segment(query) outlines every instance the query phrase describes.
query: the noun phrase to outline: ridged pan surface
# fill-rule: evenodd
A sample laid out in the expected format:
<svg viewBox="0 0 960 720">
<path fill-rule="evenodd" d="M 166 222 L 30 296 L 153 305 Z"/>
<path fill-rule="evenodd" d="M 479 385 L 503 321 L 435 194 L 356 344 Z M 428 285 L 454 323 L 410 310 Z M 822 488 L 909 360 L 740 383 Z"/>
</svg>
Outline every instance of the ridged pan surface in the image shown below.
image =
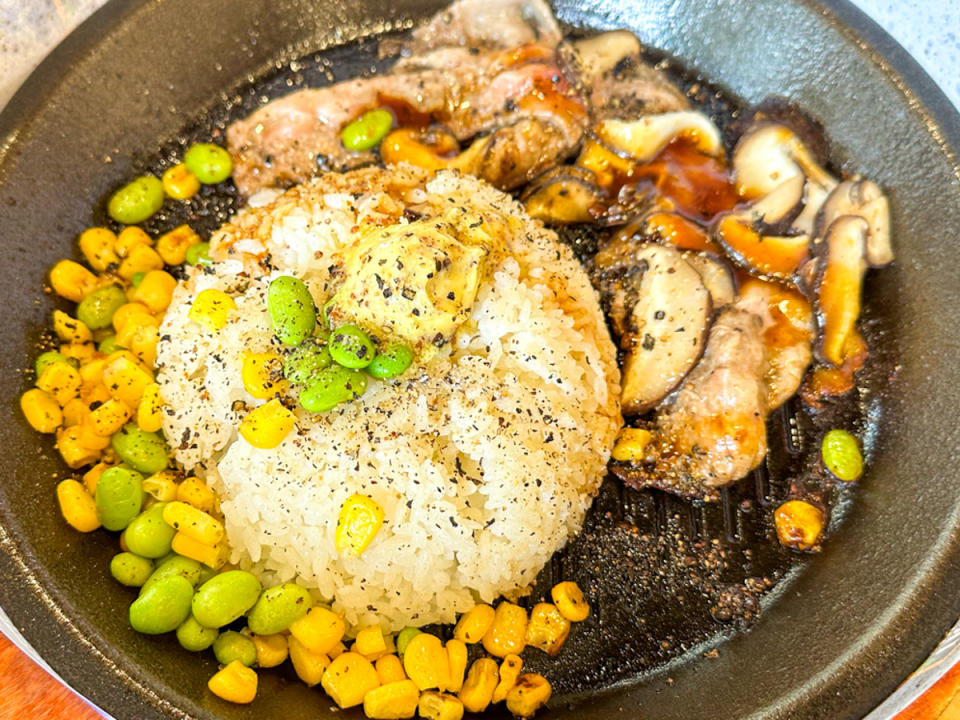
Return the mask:
<svg viewBox="0 0 960 720">
<path fill-rule="evenodd" d="M 678 82 L 701 86 L 695 96 L 723 125 L 737 108 L 771 95 L 789 95 L 825 123 L 831 139 L 834 170 L 874 177 L 891 195 L 898 262 L 869 278 L 866 324 L 873 357 L 856 399 L 835 412 L 866 432 L 872 463 L 859 488 L 837 499 L 831 536 L 821 554 L 802 558 L 777 548 L 768 527 L 771 507 L 808 468 L 822 423 L 793 402 L 770 419 L 771 455 L 766 465 L 709 507 L 606 482 L 580 536 L 545 569 L 529 601 L 540 599 L 556 579 L 575 579 L 591 589 L 594 611 L 556 661 L 529 652 L 527 665 L 551 677 L 557 698 L 540 718 L 860 718 L 914 668 L 960 612 L 960 495 L 955 486 L 960 369 L 954 314 L 960 292 L 960 168 L 960 122 L 941 94 L 893 42 L 850 6 L 809 2 L 639 1 L 556 4 L 557 16 L 576 29 L 629 27 L 648 45 L 664 53 Z M 71 239 L 93 221 L 111 190 L 140 170 L 163 168 L 191 138 L 208 137 L 270 96 L 368 71 L 375 58 L 374 34 L 404 29 L 438 9 L 437 2 L 329 3 L 255 0 L 113 0 L 47 60 L 0 118 L 0 219 L 7 256 L 0 269 L 7 304 L 0 364 L 7 376 L 0 407 L 7 452 L 0 492 L 0 603 L 45 658 L 75 687 L 116 717 L 281 718 L 351 717 L 287 673 L 262 673 L 259 700 L 250 707 L 227 706 L 204 690 L 216 662 L 208 655 L 188 657 L 173 638 L 149 638 L 130 631 L 124 610 L 132 594 L 110 580 L 106 569 L 116 542 L 102 532 L 82 537 L 63 525 L 53 509 L 54 475 L 65 473 L 51 442 L 38 439 L 18 415 L 16 399 L 30 382 L 25 373 L 53 303 L 39 293 L 47 267 L 72 250 Z M 208 191 L 191 223 L 209 232 L 235 207 L 235 197 Z M 162 214 L 152 221 L 157 230 L 188 218 Z"/>
</svg>

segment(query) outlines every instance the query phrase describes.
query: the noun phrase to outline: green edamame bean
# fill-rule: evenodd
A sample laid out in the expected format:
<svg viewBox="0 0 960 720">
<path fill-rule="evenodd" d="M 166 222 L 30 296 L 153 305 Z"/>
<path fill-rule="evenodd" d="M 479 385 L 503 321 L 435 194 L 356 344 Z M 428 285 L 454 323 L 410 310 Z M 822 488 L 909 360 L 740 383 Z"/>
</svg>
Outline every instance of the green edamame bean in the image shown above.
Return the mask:
<svg viewBox="0 0 960 720">
<path fill-rule="evenodd" d="M 331 365 L 332 361 L 326 343 L 316 338 L 307 338 L 287 357 L 284 366 L 284 376 L 293 383 L 302 384 L 308 383 L 311 378 L 318 372 Z"/>
<path fill-rule="evenodd" d="M 375 346 L 367 333 L 355 325 L 349 324 L 338 327 L 331 335 L 328 342 L 331 358 L 337 363 L 347 368 L 354 369 L 361 369 L 367 367 L 374 360 L 376 353 Z"/>
<path fill-rule="evenodd" d="M 98 346 L 98 350 L 106 355 L 109 355 L 118 350 L 123 349 L 116 341 L 116 334 L 111 334 L 101 341 Z"/>
<path fill-rule="evenodd" d="M 223 148 L 211 143 L 198 143 L 191 146 L 184 155 L 183 161 L 187 168 L 202 184 L 215 184 L 226 180 L 232 172 L 232 160 L 229 153 Z"/>
<path fill-rule="evenodd" d="M 111 437 L 111 445 L 121 460 L 136 470 L 146 474 L 151 475 L 166 468 L 169 460 L 169 451 L 166 444 L 158 433 L 142 431 L 135 423 L 128 423 Z"/>
<path fill-rule="evenodd" d="M 339 365 L 334 364 L 313 376 L 305 390 L 299 396 L 300 405 L 311 412 L 326 412 L 341 403 L 350 401 L 359 397 L 365 392 L 367 383 L 366 376 L 362 371 L 349 369 Z"/>
<path fill-rule="evenodd" d="M 208 628 L 203 626 L 191 615 L 176 629 L 176 636 L 182 647 L 191 652 L 197 652 L 205 650 L 213 645 L 219 635 L 219 631 L 214 628 Z"/>
<path fill-rule="evenodd" d="M 307 589 L 293 583 L 286 583 L 264 590 L 255 604 L 248 614 L 247 621 L 251 632 L 260 635 L 271 635 L 287 630 L 292 623 L 307 613 L 314 603 Z"/>
<path fill-rule="evenodd" d="M 186 262 L 191 265 L 208 265 L 212 262 L 209 254 L 210 246 L 208 242 L 199 242 L 192 245 L 186 250 L 185 257 Z"/>
<path fill-rule="evenodd" d="M 136 224 L 145 221 L 159 210 L 164 200 L 164 189 L 161 181 L 154 176 L 146 175 L 138 178 L 116 191 L 108 202 L 108 213 L 113 220 L 126 225 Z"/>
<path fill-rule="evenodd" d="M 372 362 L 365 369 L 368 374 L 379 379 L 390 379 L 398 376 L 405 372 L 412 362 L 413 358 L 413 352 L 411 348 L 402 344 L 391 344 L 378 353 Z"/>
<path fill-rule="evenodd" d="M 99 478 L 95 493 L 95 502 L 99 518 L 106 529 L 114 531 L 123 530 L 140 512 L 143 502 L 142 475 L 134 470 L 120 466 L 107 469 Z"/>
<path fill-rule="evenodd" d="M 139 286 L 146 274 L 145 272 L 141 271 L 134 273 L 131 277 L 131 283 L 135 288 Z"/>
<path fill-rule="evenodd" d="M 77 318 L 92 330 L 102 329 L 108 327 L 116 310 L 121 306 L 127 303 L 127 297 L 123 289 L 116 285 L 111 284 L 99 288 L 90 293 L 78 304 L 76 312 Z"/>
<path fill-rule="evenodd" d="M 346 149 L 359 152 L 370 150 L 377 146 L 390 131 L 394 120 L 392 113 L 384 109 L 377 109 L 365 113 L 345 126 L 341 132 L 341 141 Z"/>
<path fill-rule="evenodd" d="M 161 558 L 171 551 L 171 544 L 176 530 L 166 523 L 162 518 L 163 509 L 167 503 L 161 502 L 153 505 L 130 522 L 125 531 L 125 538 L 127 546 L 131 552 L 146 558 Z"/>
<path fill-rule="evenodd" d="M 269 286 L 267 302 L 273 333 L 285 344 L 297 346 L 312 334 L 316 324 L 316 308 L 309 290 L 300 279 L 290 276 L 282 276 L 273 280 Z"/>
<path fill-rule="evenodd" d="M 156 561 L 156 568 L 143 587 L 161 581 L 168 577 L 175 576 L 183 577 L 195 587 L 202 581 L 202 574 L 203 566 L 198 561 L 172 553 L 172 557 L 168 556 Z"/>
<path fill-rule="evenodd" d="M 225 631 L 218 636 L 213 644 L 213 651 L 218 662 L 222 665 L 227 665 L 233 661 L 238 660 L 247 667 L 251 667 L 256 663 L 257 655 L 256 646 L 250 638 L 236 631 Z"/>
<path fill-rule="evenodd" d="M 131 587 L 140 587 L 144 585 L 154 571 L 153 561 L 130 552 L 120 552 L 112 558 L 110 564 L 110 571 L 112 576 L 123 585 Z"/>
<path fill-rule="evenodd" d="M 39 355 L 35 361 L 35 371 L 38 378 L 42 375 L 44 370 L 50 365 L 59 362 L 70 364 L 73 367 L 78 367 L 78 362 L 74 359 L 69 357 L 57 351 L 48 351 Z"/>
<path fill-rule="evenodd" d="M 821 453 L 824 463 L 829 471 L 841 481 L 851 482 L 857 480 L 863 473 L 863 458 L 856 439 L 853 435 L 843 429 L 833 429 L 826 433 L 821 443 Z"/>
<path fill-rule="evenodd" d="M 160 634 L 176 630 L 189 616 L 194 590 L 189 581 L 180 576 L 171 576 L 159 581 L 145 585 L 137 599 L 131 604 L 129 611 L 129 621 L 134 630 L 146 634 Z"/>
<path fill-rule="evenodd" d="M 396 647 L 399 655 L 403 655 L 407 646 L 411 640 L 422 632 L 420 629 L 412 627 L 406 627 L 399 632 L 396 639 Z"/>
<path fill-rule="evenodd" d="M 204 626 L 219 628 L 232 622 L 248 611 L 256 602 L 260 595 L 261 585 L 258 579 L 251 573 L 240 570 L 231 570 L 216 575 L 201 585 L 193 599 L 192 608 L 194 617 Z"/>
</svg>

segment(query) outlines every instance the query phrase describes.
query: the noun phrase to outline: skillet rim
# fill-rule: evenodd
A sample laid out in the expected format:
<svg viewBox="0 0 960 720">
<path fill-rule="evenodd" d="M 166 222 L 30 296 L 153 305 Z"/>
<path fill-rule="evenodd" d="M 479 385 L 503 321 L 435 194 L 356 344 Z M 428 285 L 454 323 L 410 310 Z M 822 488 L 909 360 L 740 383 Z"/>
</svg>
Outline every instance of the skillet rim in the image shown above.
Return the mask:
<svg viewBox="0 0 960 720">
<path fill-rule="evenodd" d="M 0 603 L 33 647 L 43 647 L 45 657 L 74 689 L 102 707 L 137 712 L 140 717 L 190 717 L 154 690 L 142 684 L 85 638 L 75 619 L 63 613 L 43 583 L 47 573 L 20 539 L 11 535 L 0 522 L 0 575 L 8 581 L 0 584 Z M 867 57 L 926 120 L 926 130 L 936 141 L 952 167 L 955 177 L 960 179 L 960 113 L 911 55 L 863 12 L 845 0 L 794 0 L 796 4 L 817 10 L 853 45 L 856 52 Z M 98 44 L 111 33 L 111 28 L 149 4 L 152 0 L 112 0 L 78 27 L 38 66 L 0 113 L 0 165 L 15 146 L 17 129 L 29 125 L 48 97 L 57 91 L 59 77 L 74 61 L 95 50 Z M 884 627 L 882 634 L 891 638 L 916 635 L 920 625 L 928 625 L 923 610 L 933 603 L 929 597 L 916 597 L 916 589 L 933 587 L 948 576 L 960 580 L 960 523 L 955 512 L 953 522 L 928 551 L 925 565 L 911 578 L 912 604 L 909 610 L 901 607 Z M 118 685 L 97 680 L 97 672 L 83 669 L 93 661 L 100 671 L 107 671 Z M 0 520 L 8 510 L 0 502 Z"/>
</svg>

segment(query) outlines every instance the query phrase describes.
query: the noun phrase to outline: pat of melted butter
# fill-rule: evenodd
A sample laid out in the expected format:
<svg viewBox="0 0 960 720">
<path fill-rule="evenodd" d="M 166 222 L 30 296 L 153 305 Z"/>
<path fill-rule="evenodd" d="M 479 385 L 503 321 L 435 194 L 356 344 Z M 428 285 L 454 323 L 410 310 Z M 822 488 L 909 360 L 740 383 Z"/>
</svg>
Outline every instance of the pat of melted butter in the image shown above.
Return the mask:
<svg viewBox="0 0 960 720">
<path fill-rule="evenodd" d="M 346 253 L 344 268 L 345 279 L 333 298 L 330 315 L 334 325 L 352 321 L 381 339 L 402 342 L 411 346 L 421 359 L 449 343 L 456 331 L 469 318 L 481 284 L 506 253 L 504 237 L 509 225 L 504 217 L 466 212 L 459 208 L 452 208 L 439 217 L 373 229 Z"/>
</svg>

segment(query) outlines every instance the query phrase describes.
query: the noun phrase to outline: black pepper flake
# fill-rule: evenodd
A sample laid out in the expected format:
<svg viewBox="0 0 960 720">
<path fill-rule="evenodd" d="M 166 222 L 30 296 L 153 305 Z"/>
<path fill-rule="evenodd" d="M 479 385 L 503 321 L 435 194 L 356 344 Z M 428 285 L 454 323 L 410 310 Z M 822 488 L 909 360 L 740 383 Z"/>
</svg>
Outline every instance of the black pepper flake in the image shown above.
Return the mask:
<svg viewBox="0 0 960 720">
<path fill-rule="evenodd" d="M 382 289 L 382 294 L 385 299 L 389 299 L 393 294 L 393 290 L 391 288 L 387 287 Z"/>
<path fill-rule="evenodd" d="M 655 348 L 655 341 L 653 337 L 649 334 L 645 334 L 642 343 L 642 347 L 644 350 L 651 351 Z"/>
<path fill-rule="evenodd" d="M 380 275 L 376 273 L 374 273 L 375 280 L 379 289 L 383 289 L 385 284 L 384 281 Z"/>
<path fill-rule="evenodd" d="M 665 312 L 663 310 L 659 310 L 654 313 L 654 319 L 658 320 L 662 320 L 665 316 Z"/>
<path fill-rule="evenodd" d="M 411 288 L 406 287 L 401 290 L 401 294 L 403 298 L 409 301 L 413 300 L 416 295 L 416 290 Z"/>
<path fill-rule="evenodd" d="M 448 300 L 455 300 L 455 293 L 451 290 L 446 296 Z"/>
<path fill-rule="evenodd" d="M 415 316 L 419 317 L 420 315 L 420 310 L 417 308 L 413 308 L 412 310 L 412 314 Z"/>
</svg>

